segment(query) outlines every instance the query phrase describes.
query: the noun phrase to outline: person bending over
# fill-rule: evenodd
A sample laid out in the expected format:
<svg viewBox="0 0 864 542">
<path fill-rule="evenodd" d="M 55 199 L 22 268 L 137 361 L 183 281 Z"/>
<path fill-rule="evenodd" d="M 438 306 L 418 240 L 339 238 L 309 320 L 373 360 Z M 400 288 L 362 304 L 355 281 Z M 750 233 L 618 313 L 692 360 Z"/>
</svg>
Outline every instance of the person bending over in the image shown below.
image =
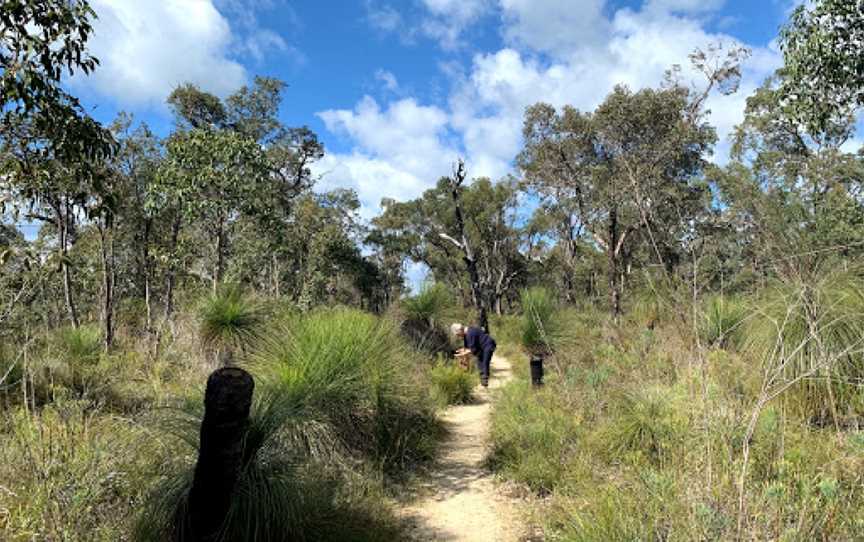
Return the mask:
<svg viewBox="0 0 864 542">
<path fill-rule="evenodd" d="M 451 332 L 458 338 L 462 338 L 464 342 L 464 348 L 457 351 L 457 355 L 463 354 L 469 352 L 476 356 L 482 387 L 488 387 L 488 381 L 490 373 L 490 366 L 491 360 L 497 345 L 492 336 L 485 332 L 482 328 L 476 327 L 467 327 L 459 323 L 455 323 L 451 325 Z"/>
</svg>

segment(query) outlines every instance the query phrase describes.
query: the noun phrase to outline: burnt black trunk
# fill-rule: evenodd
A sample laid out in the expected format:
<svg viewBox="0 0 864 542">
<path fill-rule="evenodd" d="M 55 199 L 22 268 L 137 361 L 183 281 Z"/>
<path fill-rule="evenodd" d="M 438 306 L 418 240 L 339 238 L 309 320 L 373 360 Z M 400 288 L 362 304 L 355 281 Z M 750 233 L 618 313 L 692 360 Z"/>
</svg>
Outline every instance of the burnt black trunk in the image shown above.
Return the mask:
<svg viewBox="0 0 864 542">
<path fill-rule="evenodd" d="M 532 355 L 530 362 L 530 369 L 532 384 L 535 388 L 543 385 L 543 377 L 544 373 L 543 364 L 543 356 L 537 355 Z"/>
<path fill-rule="evenodd" d="M 224 367 L 213 372 L 208 379 L 205 397 L 205 414 L 201 426 L 199 456 L 194 475 L 193 484 L 188 497 L 187 514 L 181 514 L 176 525 L 175 541 L 205 542 L 217 540 L 231 505 L 233 491 L 242 465 L 244 436 L 246 431 L 254 387 L 254 382 L 250 374 L 242 369 L 234 367 Z"/>
</svg>

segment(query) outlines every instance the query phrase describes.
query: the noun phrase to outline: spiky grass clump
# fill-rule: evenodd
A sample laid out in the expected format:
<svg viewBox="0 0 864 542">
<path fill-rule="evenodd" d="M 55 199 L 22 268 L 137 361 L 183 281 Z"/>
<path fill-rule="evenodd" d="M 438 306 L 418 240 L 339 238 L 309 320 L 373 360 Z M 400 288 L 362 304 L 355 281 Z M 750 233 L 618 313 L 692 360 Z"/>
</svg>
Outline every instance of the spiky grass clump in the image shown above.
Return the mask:
<svg viewBox="0 0 864 542">
<path fill-rule="evenodd" d="M 102 348 L 102 338 L 101 331 L 96 325 L 83 325 L 77 328 L 70 327 L 61 329 L 55 334 L 54 345 L 62 359 L 71 365 L 79 366 L 94 365 L 98 363 Z"/>
<path fill-rule="evenodd" d="M 748 325 L 746 348 L 749 354 L 759 360 L 765 369 L 778 375 L 774 380 L 777 385 L 796 382 L 789 391 L 789 399 L 815 419 L 835 418 L 839 415 L 864 412 L 860 399 L 864 380 L 864 290 L 861 285 L 864 278 L 864 269 L 856 268 L 848 272 L 831 272 L 810 283 L 778 283 L 764 292 L 756 306 L 752 325 Z"/>
<path fill-rule="evenodd" d="M 625 393 L 617 408 L 617 413 L 608 433 L 608 442 L 613 456 L 626 459 L 629 454 L 635 454 L 640 458 L 646 458 L 651 462 L 657 464 L 672 459 L 675 452 L 679 450 L 689 422 L 687 417 L 677 403 L 678 391 L 671 388 L 662 386 L 654 386 Z"/>
<path fill-rule="evenodd" d="M 414 347 L 430 354 L 449 354 L 452 350 L 451 342 L 448 333 L 443 327 L 443 323 L 453 304 L 452 296 L 448 288 L 441 284 L 433 283 L 424 285 L 417 295 L 402 300 L 400 315 L 402 319 L 401 332 L 410 340 Z"/>
<path fill-rule="evenodd" d="M 359 311 L 347 309 L 318 310 L 308 315 L 291 320 L 277 333 L 277 337 L 257 358 L 256 366 L 269 375 L 268 379 L 281 393 L 300 398 L 308 408 L 318 410 L 334 428 L 342 441 L 390 471 L 417 460 L 425 459 L 431 456 L 438 431 L 431 402 L 421 378 L 424 373 L 417 353 L 406 346 L 394 323 Z"/>
<path fill-rule="evenodd" d="M 90 395 L 96 390 L 104 388 L 107 384 L 104 377 L 107 368 L 103 354 L 102 336 L 99 328 L 94 325 L 83 325 L 78 328 L 61 328 L 50 335 L 47 342 L 27 368 L 27 376 L 33 387 L 33 392 L 37 401 L 46 401 L 61 395 L 73 395 L 79 397 Z"/>
<path fill-rule="evenodd" d="M 467 371 L 452 363 L 446 363 L 440 360 L 430 371 L 433 398 L 441 407 L 456 404 L 468 404 L 473 400 L 472 391 L 478 381 L 476 373 Z"/>
<path fill-rule="evenodd" d="M 202 342 L 206 348 L 216 351 L 228 348 L 244 350 L 260 338 L 265 316 L 262 305 L 244 293 L 239 285 L 229 284 L 221 287 L 217 292 L 206 297 L 202 302 L 198 310 L 199 332 Z"/>
<path fill-rule="evenodd" d="M 741 300 L 721 295 L 710 296 L 704 303 L 699 328 L 700 339 L 708 346 L 722 348 L 733 348 L 739 346 L 744 335 L 743 327 L 749 312 L 747 307 Z"/>
<path fill-rule="evenodd" d="M 555 403 L 555 395 L 545 391 L 537 394 L 526 381 L 517 381 L 506 387 L 493 413 L 491 431 L 493 446 L 488 462 L 494 469 L 542 494 L 552 491 L 563 479 L 563 475 L 577 444 L 579 432 L 578 420 Z"/>
<path fill-rule="evenodd" d="M 547 354 L 554 350 L 560 334 L 560 327 L 556 319 L 556 303 L 552 295 L 546 288 L 536 287 L 521 291 L 521 303 L 523 315 L 522 320 L 522 330 L 521 337 L 522 345 L 528 352 L 538 354 Z"/>
<path fill-rule="evenodd" d="M 414 296 L 406 298 L 402 300 L 402 307 L 407 318 L 425 321 L 433 325 L 441 322 L 447 311 L 453 304 L 453 299 L 449 290 L 445 285 L 438 283 L 426 283 L 422 287 L 419 293 Z"/>
</svg>

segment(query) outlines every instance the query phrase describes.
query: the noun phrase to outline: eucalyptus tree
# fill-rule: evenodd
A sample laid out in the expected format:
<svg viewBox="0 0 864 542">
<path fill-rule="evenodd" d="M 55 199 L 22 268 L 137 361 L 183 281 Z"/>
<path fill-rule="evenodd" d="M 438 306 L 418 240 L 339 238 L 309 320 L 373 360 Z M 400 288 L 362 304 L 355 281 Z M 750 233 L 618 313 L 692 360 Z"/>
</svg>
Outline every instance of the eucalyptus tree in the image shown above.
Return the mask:
<svg viewBox="0 0 864 542">
<path fill-rule="evenodd" d="M 747 102 L 744 121 L 737 127 L 733 138 L 732 161 L 716 175 L 727 210 L 737 229 L 748 240 L 749 258 L 758 269 L 790 278 L 807 278 L 824 258 L 831 255 L 850 256 L 862 253 L 861 237 L 864 233 L 864 161 L 862 155 L 843 152 L 842 148 L 853 136 L 854 122 L 850 116 L 823 120 L 820 127 L 800 122 L 796 114 L 786 106 L 782 73 L 775 78 L 769 79 Z"/>
<path fill-rule="evenodd" d="M 510 179 L 495 183 L 485 178 L 477 179 L 469 185 L 464 184 L 464 169 L 457 166 L 453 176 L 441 178 L 435 188 L 428 190 L 419 198 L 406 202 L 382 201 L 384 212 L 373 220 L 374 229 L 369 241 L 389 253 L 401 253 L 406 260 L 425 264 L 439 281 L 447 283 L 462 295 L 463 300 L 477 308 L 479 321 L 483 326 L 484 315 L 493 310 L 501 312 L 503 300 L 515 291 L 525 271 L 527 261 L 522 251 L 522 230 L 517 224 L 518 191 L 516 183 Z"/>
<path fill-rule="evenodd" d="M 706 100 L 714 92 L 729 94 L 737 91 L 740 75 L 740 63 L 749 53 L 746 49 L 712 46 L 706 51 L 697 50 L 690 57 L 695 70 L 705 76 L 706 83 L 700 90 L 681 84 L 681 67 L 673 68 L 660 88 L 634 92 L 623 86 L 617 86 L 594 112 L 582 112 L 571 106 L 564 106 L 560 111 L 547 104 L 537 104 L 526 109 L 523 131 L 524 148 L 516 159 L 527 186 L 556 207 L 571 226 L 565 226 L 559 242 L 568 243 L 574 225 L 581 229 L 580 233 L 606 256 L 610 309 L 616 318 L 620 313 L 625 280 L 640 250 L 665 268 L 668 276 L 678 263 L 681 241 L 693 235 L 693 226 L 705 212 L 711 200 L 708 186 L 701 178 L 716 139 L 715 131 L 707 122 Z"/>
<path fill-rule="evenodd" d="M 802 3 L 796 8 L 780 35 L 780 46 L 784 56 L 784 64 L 781 90 L 783 106 L 796 118 L 808 125 L 810 131 L 822 131 L 828 126 L 864 107 L 864 35 L 864 0 L 817 0 Z"/>
<path fill-rule="evenodd" d="M 278 293 L 286 254 L 282 248 L 286 243 L 285 232 L 292 219 L 293 202 L 314 184 L 310 166 L 323 155 L 323 148 L 312 131 L 305 127 L 293 128 L 284 126 L 278 118 L 284 83 L 273 78 L 256 77 L 254 85 L 242 88 L 224 101 L 191 85 L 179 86 L 168 99 L 177 116 L 178 129 L 168 140 L 166 162 L 160 173 L 161 198 L 178 210 L 171 234 L 172 253 L 176 263 L 181 224 L 202 226 L 211 246 L 210 279 L 214 287 L 222 281 L 229 266 L 228 258 L 231 241 L 238 230 L 246 233 L 241 237 L 259 246 L 261 253 L 269 256 L 264 265 L 257 266 L 258 271 L 268 270 L 274 293 Z M 169 272 L 166 290 L 166 312 L 170 313 L 175 279 L 173 269 Z"/>
<path fill-rule="evenodd" d="M 526 111 L 524 133 L 526 146 L 517 159 L 528 184 L 545 195 L 564 199 L 565 204 L 577 214 L 575 218 L 593 242 L 607 257 L 610 305 L 613 316 L 620 314 L 625 279 L 640 237 L 648 242 L 660 261 L 664 260 L 658 235 L 668 224 L 659 223 L 670 210 L 677 215 L 675 223 L 684 222 L 693 212 L 691 202 L 697 189 L 690 180 L 704 168 L 704 157 L 715 140 L 714 130 L 702 121 L 688 121 L 691 104 L 688 91 L 681 86 L 658 90 L 648 89 L 634 93 L 619 85 L 594 113 L 583 113 L 568 105 L 560 113 L 548 104 L 537 104 Z"/>
<path fill-rule="evenodd" d="M 56 228 L 58 260 L 62 275 L 65 302 L 70 323 L 77 328 L 79 319 L 68 255 L 68 251 L 76 236 L 76 224 L 87 212 L 88 207 L 105 205 L 106 201 L 102 196 L 105 181 L 103 161 L 115 151 L 116 145 L 110 133 L 85 113 L 76 99 L 62 88 L 62 77 L 77 72 L 90 73 L 99 62 L 87 52 L 86 43 L 92 31 L 93 10 L 85 0 L 3 0 L 0 4 L 0 108 L 0 174 L 4 205 L 12 206 L 16 216 L 50 224 Z"/>
</svg>

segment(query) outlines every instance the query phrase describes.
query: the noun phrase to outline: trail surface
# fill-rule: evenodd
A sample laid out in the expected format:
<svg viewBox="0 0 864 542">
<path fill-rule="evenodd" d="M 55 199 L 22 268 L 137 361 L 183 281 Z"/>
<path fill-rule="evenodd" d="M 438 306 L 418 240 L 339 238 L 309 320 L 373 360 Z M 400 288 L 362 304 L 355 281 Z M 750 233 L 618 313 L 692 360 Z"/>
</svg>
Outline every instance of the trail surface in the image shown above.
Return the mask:
<svg viewBox="0 0 864 542">
<path fill-rule="evenodd" d="M 442 445 L 442 454 L 420 485 L 418 498 L 403 511 L 411 538 L 416 541 L 517 542 L 520 538 L 520 531 L 513 503 L 498 492 L 492 476 L 483 466 L 488 450 L 489 427 L 491 408 L 490 396 L 511 378 L 511 365 L 505 358 L 495 357 L 492 362 L 492 373 L 489 390 L 475 389 L 475 404 L 452 406 L 446 410 L 442 417 L 449 430 L 449 437 Z"/>
</svg>

